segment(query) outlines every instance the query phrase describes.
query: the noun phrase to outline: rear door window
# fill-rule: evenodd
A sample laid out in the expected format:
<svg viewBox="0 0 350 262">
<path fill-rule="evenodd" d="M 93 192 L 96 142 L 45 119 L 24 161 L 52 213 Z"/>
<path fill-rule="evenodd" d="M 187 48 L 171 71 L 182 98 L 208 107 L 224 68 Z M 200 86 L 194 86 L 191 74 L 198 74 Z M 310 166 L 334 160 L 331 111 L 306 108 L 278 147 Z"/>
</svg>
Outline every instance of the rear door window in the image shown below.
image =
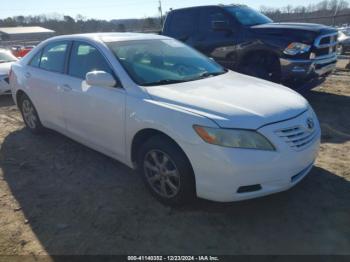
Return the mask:
<svg viewBox="0 0 350 262">
<path fill-rule="evenodd" d="M 169 36 L 176 38 L 180 38 L 192 36 L 190 35 L 194 33 L 196 27 L 198 14 L 197 10 L 184 10 L 182 11 L 177 11 L 172 14 L 170 23 L 169 28 L 167 31 Z"/>
<path fill-rule="evenodd" d="M 225 34 L 225 32 L 217 32 L 213 30 L 213 26 L 214 22 L 222 22 L 226 24 L 228 26 L 232 26 L 232 24 L 230 20 L 228 15 L 226 13 L 225 14 L 221 8 L 205 8 L 207 9 L 202 9 L 199 22 L 200 26 L 199 25 L 199 30 L 204 33 L 217 33 L 218 35 L 223 34 Z"/>
<path fill-rule="evenodd" d="M 43 51 L 40 59 L 40 63 L 39 67 L 45 70 L 53 72 L 62 73 L 64 72 L 66 55 L 68 50 L 69 42 L 67 41 L 59 41 L 61 42 L 57 42 L 49 44 L 45 47 Z"/>
</svg>

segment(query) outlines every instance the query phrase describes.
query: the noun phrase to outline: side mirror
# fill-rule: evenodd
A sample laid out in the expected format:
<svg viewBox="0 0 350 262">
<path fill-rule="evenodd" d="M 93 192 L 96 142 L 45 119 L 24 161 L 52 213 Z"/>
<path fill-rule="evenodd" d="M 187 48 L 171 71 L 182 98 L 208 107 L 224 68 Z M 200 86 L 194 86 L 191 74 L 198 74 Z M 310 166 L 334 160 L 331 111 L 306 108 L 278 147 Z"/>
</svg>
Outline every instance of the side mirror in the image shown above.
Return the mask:
<svg viewBox="0 0 350 262">
<path fill-rule="evenodd" d="M 86 83 L 91 86 L 96 86 L 111 87 L 115 87 L 116 83 L 116 81 L 112 75 L 111 74 L 104 71 L 91 71 L 86 74 Z"/>
<path fill-rule="evenodd" d="M 212 29 L 215 31 L 231 31 L 231 30 L 227 22 L 225 21 L 213 21 L 212 24 Z"/>
</svg>

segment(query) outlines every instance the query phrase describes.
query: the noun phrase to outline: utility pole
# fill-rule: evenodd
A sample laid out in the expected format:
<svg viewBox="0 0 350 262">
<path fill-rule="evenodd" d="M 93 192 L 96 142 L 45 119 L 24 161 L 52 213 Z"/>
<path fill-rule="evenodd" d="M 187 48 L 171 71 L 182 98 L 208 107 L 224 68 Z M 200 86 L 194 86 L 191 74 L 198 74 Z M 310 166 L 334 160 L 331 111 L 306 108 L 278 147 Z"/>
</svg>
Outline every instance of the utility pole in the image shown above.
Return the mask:
<svg viewBox="0 0 350 262">
<path fill-rule="evenodd" d="M 337 15 L 340 3 L 340 1 L 337 1 L 335 11 L 333 17 L 333 28 L 335 26 L 335 22 L 336 16 Z"/>
<path fill-rule="evenodd" d="M 158 9 L 160 14 L 160 23 L 162 29 L 163 26 L 163 20 L 162 5 L 161 0 L 159 0 L 159 5 Z"/>
</svg>

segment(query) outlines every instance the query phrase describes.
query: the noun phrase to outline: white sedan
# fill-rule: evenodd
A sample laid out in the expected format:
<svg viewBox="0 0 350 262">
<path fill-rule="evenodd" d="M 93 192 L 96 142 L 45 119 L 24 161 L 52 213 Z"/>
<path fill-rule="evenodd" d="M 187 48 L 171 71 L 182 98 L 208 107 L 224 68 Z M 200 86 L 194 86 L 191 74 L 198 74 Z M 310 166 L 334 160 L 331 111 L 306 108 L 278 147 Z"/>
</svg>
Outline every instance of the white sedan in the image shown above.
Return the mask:
<svg viewBox="0 0 350 262">
<path fill-rule="evenodd" d="M 28 55 L 14 65 L 10 79 L 13 97 L 23 116 L 26 125 L 33 133 L 39 133 L 45 128 L 53 129 L 83 144 L 120 161 L 140 171 L 150 192 L 161 201 L 168 204 L 180 204 L 196 197 L 222 202 L 249 199 L 287 190 L 303 179 L 312 167 L 318 152 L 320 141 L 320 128 L 316 115 L 306 100 L 295 92 L 283 86 L 226 70 L 215 62 L 176 40 L 159 35 L 119 33 L 103 33 L 54 37 L 40 44 Z"/>
<path fill-rule="evenodd" d="M 6 94 L 10 94 L 11 92 L 10 86 L 9 83 L 9 74 L 11 67 L 11 66 L 14 62 L 18 60 L 15 56 L 13 56 L 9 50 L 4 49 L 0 49 L 0 95 Z"/>
</svg>

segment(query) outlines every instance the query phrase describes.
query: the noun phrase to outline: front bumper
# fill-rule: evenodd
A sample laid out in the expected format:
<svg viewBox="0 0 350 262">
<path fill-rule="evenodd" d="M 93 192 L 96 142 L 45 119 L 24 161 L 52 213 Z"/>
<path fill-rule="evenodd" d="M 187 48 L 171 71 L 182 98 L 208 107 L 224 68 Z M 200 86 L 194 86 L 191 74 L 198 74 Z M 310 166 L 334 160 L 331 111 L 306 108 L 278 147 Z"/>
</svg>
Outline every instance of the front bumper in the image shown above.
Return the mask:
<svg viewBox="0 0 350 262">
<path fill-rule="evenodd" d="M 293 149 L 289 144 L 276 134 L 276 130 L 302 124 L 305 125 L 307 119 L 310 117 L 316 118 L 312 110 L 308 111 L 293 119 L 265 126 L 257 130 L 269 139 L 276 146 L 276 151 L 270 151 L 243 149 L 227 148 L 211 145 L 205 143 L 189 146 L 184 149 L 188 156 L 192 165 L 195 174 L 197 195 L 198 197 L 215 201 L 226 202 L 237 201 L 259 197 L 286 190 L 294 186 L 306 176 L 311 169 L 318 153 L 320 142 L 320 128 L 318 122 L 315 125 L 315 135 L 311 142 L 306 146 L 297 150 Z M 240 190 L 252 188 L 256 190 Z"/>
<path fill-rule="evenodd" d="M 280 61 L 281 67 L 282 81 L 303 81 L 312 80 L 312 79 L 326 76 L 334 71 L 336 66 L 337 60 L 337 54 L 331 54 L 313 59 L 306 60 L 298 59 L 293 59 L 281 58 Z"/>
<path fill-rule="evenodd" d="M 5 94 L 11 94 L 11 91 L 9 83 L 9 79 L 7 75 L 1 75 L 0 78 L 0 95 Z"/>
</svg>

